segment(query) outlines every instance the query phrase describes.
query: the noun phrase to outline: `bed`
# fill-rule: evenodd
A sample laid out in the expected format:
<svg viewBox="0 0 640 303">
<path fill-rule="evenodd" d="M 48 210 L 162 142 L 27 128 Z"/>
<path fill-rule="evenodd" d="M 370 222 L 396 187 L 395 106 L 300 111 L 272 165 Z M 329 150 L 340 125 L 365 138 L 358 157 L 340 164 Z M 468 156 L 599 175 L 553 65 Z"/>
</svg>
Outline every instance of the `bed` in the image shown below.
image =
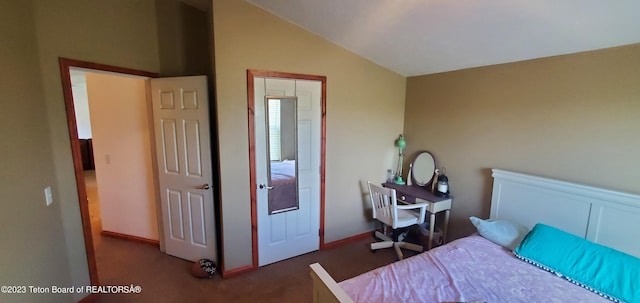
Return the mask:
<svg viewBox="0 0 640 303">
<path fill-rule="evenodd" d="M 269 214 L 274 214 L 292 210 L 298 209 L 296 174 L 296 160 L 284 160 L 282 161 L 271 161 L 270 176 L 270 185 L 273 188 L 269 191 L 268 208 Z"/>
<path fill-rule="evenodd" d="M 640 246 L 637 235 L 640 230 L 640 196 L 502 170 L 494 169 L 492 174 L 494 178 L 490 218 L 496 222 L 510 221 L 532 230 L 516 250 L 528 263 L 515 257 L 511 250 L 488 240 L 486 236 L 475 234 L 410 258 L 388 265 L 338 283 L 317 263 L 311 265 L 314 302 L 607 302 L 616 301 L 619 296 L 610 297 L 607 291 L 603 293 L 597 289 L 587 290 L 581 280 L 559 273 L 555 265 L 550 268 L 528 259 L 525 250 L 528 244 L 536 240 L 531 234 L 539 230 L 539 226 L 552 226 L 562 233 L 598 248 L 606 249 L 628 258 L 620 262 L 621 266 L 630 267 L 632 273 L 616 276 L 621 267 L 614 268 L 609 280 L 624 279 L 623 286 L 631 288 L 631 298 L 639 298 Z M 592 262 L 585 265 L 593 267 L 597 271 L 604 266 Z M 593 249 L 588 245 L 586 253 Z"/>
</svg>

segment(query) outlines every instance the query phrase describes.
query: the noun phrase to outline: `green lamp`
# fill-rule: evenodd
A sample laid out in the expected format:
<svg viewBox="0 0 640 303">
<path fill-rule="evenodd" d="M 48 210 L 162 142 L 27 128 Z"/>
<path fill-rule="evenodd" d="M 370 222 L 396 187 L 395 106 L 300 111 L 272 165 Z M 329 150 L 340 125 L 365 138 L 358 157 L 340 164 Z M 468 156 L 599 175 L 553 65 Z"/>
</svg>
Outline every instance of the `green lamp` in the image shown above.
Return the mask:
<svg viewBox="0 0 640 303">
<path fill-rule="evenodd" d="M 397 169 L 397 173 L 395 181 L 396 184 L 404 185 L 406 183 L 405 182 L 402 177 L 403 154 L 403 150 L 406 146 L 406 142 L 403 134 L 400 134 L 398 139 L 396 140 L 395 144 L 399 149 L 399 156 Z"/>
</svg>

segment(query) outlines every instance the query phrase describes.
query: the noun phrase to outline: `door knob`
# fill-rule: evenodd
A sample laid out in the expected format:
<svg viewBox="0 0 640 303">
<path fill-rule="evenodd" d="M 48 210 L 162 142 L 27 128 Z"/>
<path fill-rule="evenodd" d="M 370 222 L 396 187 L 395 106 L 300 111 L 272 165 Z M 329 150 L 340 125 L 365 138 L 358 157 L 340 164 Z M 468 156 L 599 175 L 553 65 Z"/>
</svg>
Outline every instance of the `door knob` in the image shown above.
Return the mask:
<svg viewBox="0 0 640 303">
<path fill-rule="evenodd" d="M 273 186 L 268 186 L 263 183 L 262 182 L 259 186 L 260 189 L 265 189 L 265 188 L 269 190 L 273 189 Z"/>
<path fill-rule="evenodd" d="M 206 183 L 201 186 L 196 188 L 199 189 L 204 190 L 208 190 L 210 189 L 210 185 Z"/>
</svg>

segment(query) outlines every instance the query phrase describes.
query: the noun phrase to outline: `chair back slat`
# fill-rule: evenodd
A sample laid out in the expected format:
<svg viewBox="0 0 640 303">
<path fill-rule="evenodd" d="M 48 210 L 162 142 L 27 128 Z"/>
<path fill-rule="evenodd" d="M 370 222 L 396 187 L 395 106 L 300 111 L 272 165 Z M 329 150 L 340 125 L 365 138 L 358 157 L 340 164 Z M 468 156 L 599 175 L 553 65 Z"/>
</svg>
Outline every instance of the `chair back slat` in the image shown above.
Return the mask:
<svg viewBox="0 0 640 303">
<path fill-rule="evenodd" d="M 396 212 L 397 210 L 395 206 L 397 202 L 396 199 L 396 191 L 393 189 L 381 187 L 368 182 L 372 211 L 373 218 L 378 220 L 390 226 L 393 226 L 393 219 L 397 216 Z"/>
</svg>

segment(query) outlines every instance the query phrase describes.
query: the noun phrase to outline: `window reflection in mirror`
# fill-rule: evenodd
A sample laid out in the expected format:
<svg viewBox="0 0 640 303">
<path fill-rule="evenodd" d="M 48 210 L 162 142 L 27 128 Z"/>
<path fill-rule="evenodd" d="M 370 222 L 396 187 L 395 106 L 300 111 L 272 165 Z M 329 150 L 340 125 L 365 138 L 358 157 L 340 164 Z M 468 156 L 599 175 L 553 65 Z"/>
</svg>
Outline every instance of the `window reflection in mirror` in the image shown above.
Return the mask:
<svg viewBox="0 0 640 303">
<path fill-rule="evenodd" d="M 298 201 L 297 162 L 297 97 L 266 97 L 267 121 L 267 152 L 270 165 L 267 170 L 268 181 L 268 185 L 270 189 L 268 193 L 269 215 L 298 209 L 299 205 Z"/>
<path fill-rule="evenodd" d="M 419 186 L 426 186 L 430 184 L 433 180 L 436 166 L 435 159 L 432 154 L 426 151 L 422 151 L 417 154 L 414 160 L 411 165 L 411 176 L 412 182 Z"/>
</svg>

